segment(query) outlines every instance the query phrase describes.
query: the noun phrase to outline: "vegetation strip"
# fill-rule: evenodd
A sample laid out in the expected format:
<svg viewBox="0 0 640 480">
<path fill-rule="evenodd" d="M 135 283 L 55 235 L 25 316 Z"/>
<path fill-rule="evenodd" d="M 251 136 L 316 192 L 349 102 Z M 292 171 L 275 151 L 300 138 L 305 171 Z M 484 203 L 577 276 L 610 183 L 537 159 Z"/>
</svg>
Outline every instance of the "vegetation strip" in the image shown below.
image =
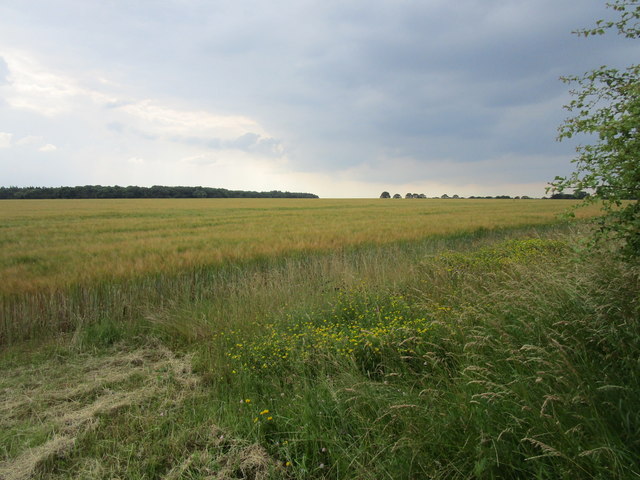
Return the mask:
<svg viewBox="0 0 640 480">
<path fill-rule="evenodd" d="M 609 254 L 581 254 L 576 230 L 552 228 L 453 238 L 435 243 L 397 245 L 281 263 L 262 270 L 245 270 L 222 296 L 188 297 L 147 313 L 147 327 L 133 331 L 119 322 L 86 324 L 52 350 L 60 362 L 33 359 L 35 370 L 25 370 L 19 344 L 4 351 L 4 412 L 4 468 L 65 435 L 59 401 L 66 396 L 77 398 L 73 411 L 91 413 L 80 433 L 33 469 L 39 478 L 267 478 L 561 478 L 578 473 L 583 478 L 630 478 L 640 473 L 640 412 L 638 272 Z M 42 367 L 50 369 L 42 386 L 24 384 L 38 404 L 26 409 L 18 384 Z M 75 364 L 96 380 L 64 388 L 58 383 L 73 378 L 68 361 L 79 354 Z M 143 386 L 153 393 L 124 406 L 117 399 Z M 118 408 L 93 407 L 103 397 Z M 177 369 L 160 367 L 165 362 L 183 366 Z M 170 353 L 163 344 L 190 355 Z M 16 432 L 24 441 L 16 447 Z"/>
</svg>

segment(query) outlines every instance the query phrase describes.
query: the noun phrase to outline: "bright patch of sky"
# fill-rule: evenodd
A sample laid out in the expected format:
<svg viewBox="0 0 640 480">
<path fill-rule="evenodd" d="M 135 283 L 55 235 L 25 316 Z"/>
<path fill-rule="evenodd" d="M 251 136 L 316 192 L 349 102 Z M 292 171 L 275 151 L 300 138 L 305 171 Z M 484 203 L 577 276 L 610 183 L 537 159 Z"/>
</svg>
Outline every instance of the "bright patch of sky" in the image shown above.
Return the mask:
<svg viewBox="0 0 640 480">
<path fill-rule="evenodd" d="M 568 87 L 559 80 L 560 75 L 579 74 L 603 64 L 622 66 L 638 61 L 639 45 L 614 35 L 585 39 L 570 32 L 612 15 L 601 0 L 435 0 L 273 1 L 156 0 L 93 2 L 70 0 L 4 0 L 0 5 L 0 185 L 35 186 L 86 185 L 199 185 L 234 189 L 306 191 L 325 197 L 376 197 L 380 192 L 475 195 L 544 195 L 545 185 L 557 175 L 569 173 L 576 143 L 555 141 L 556 130 L 567 114 L 561 106 L 569 101 Z"/>
</svg>

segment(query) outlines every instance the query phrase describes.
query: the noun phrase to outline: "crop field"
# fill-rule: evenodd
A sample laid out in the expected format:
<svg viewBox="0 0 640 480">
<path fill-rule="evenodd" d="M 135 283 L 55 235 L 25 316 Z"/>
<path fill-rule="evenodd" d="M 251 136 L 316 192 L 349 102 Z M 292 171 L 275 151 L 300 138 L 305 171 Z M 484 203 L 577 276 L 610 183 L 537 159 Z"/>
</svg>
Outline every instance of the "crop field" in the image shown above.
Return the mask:
<svg viewBox="0 0 640 480">
<path fill-rule="evenodd" d="M 98 479 L 373 479 L 634 478 L 640 477 L 640 304 L 640 273 L 605 250 L 588 249 L 589 223 L 557 219 L 573 202 L 542 200 L 224 200 L 132 200 L 8 201 L 0 204 L 0 302 L 0 478 L 4 480 L 93 478 Z M 598 213 L 596 207 L 576 212 L 583 219 Z"/>
<path fill-rule="evenodd" d="M 473 232 L 479 229 L 507 228 L 552 223 L 573 202 L 542 200 L 357 200 L 230 199 L 192 200 L 170 199 L 166 200 L 45 200 L 5 201 L 0 206 L 0 294 L 13 294 L 46 290 L 106 280 L 123 279 L 151 273 L 174 273 L 183 269 L 300 252 L 322 251 L 365 244 L 380 244 Z M 578 211 L 580 216 L 590 216 L 596 209 Z"/>
<path fill-rule="evenodd" d="M 39 335 L 43 331 L 72 330 L 83 323 L 94 323 L 104 317 L 132 322 L 150 307 L 186 297 L 210 296 L 231 284 L 230 276 L 251 277 L 247 272 L 266 264 L 323 252 L 333 254 L 353 249 L 416 242 L 437 238 L 446 239 L 513 228 L 552 224 L 559 221 L 558 215 L 568 210 L 573 202 L 544 200 L 445 200 L 408 199 L 396 200 L 241 199 L 149 199 L 145 200 L 39 200 L 7 201 L 0 204 L 0 296 L 3 300 L 0 310 L 0 343 Z M 578 211 L 581 217 L 592 215 L 597 208 Z M 245 292 L 253 291 L 256 287 L 248 280 Z M 369 263 L 382 265 L 386 262 L 374 258 Z M 327 277 L 326 267 L 316 276 Z"/>
</svg>

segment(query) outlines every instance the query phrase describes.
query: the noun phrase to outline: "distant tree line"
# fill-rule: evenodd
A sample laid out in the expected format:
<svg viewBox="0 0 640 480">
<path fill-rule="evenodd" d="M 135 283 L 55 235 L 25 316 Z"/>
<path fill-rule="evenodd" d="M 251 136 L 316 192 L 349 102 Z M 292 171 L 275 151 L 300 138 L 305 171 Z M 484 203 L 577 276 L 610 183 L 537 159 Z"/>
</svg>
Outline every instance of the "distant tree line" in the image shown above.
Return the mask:
<svg viewBox="0 0 640 480">
<path fill-rule="evenodd" d="M 455 194 L 451 196 L 444 194 L 440 196 L 428 197 L 423 193 L 419 194 L 415 193 L 406 193 L 404 198 L 410 199 L 424 199 L 428 198 L 441 199 L 461 199 L 466 198 Z M 469 196 L 468 199 L 531 199 L 531 197 L 525 195 L 512 197 L 508 195 L 501 195 L 497 196 Z M 395 194 L 392 196 L 385 190 L 379 197 L 385 199 L 389 198 L 398 199 L 403 198 L 400 194 Z M 565 198 L 566 195 L 555 195 L 551 198 Z M 575 199 L 576 198 L 584 198 L 582 197 L 571 195 L 569 198 Z"/>
<path fill-rule="evenodd" d="M 587 192 L 581 191 L 577 191 L 573 193 L 556 193 L 552 194 L 550 198 L 553 199 L 573 199 L 571 200 L 580 199 L 584 199 L 589 196 Z"/>
<path fill-rule="evenodd" d="M 156 185 L 151 187 L 127 186 L 128 187 L 116 186 L 86 185 L 87 186 L 64 187 L 0 187 L 0 199 L 88 199 L 111 198 L 240 198 L 318 198 L 316 194 L 275 191 L 264 192 L 232 190 L 221 188 L 178 186 L 160 186 Z"/>
<path fill-rule="evenodd" d="M 590 195 L 586 192 L 578 190 L 572 193 L 556 193 L 550 196 L 551 199 L 565 199 L 569 200 L 584 199 Z M 531 199 L 531 197 L 525 195 L 521 196 L 497 195 L 499 196 L 469 196 L 468 199 Z M 407 193 L 404 198 L 411 199 L 420 199 L 429 198 L 425 194 Z M 385 191 L 379 197 L 384 199 L 389 198 L 399 199 L 403 197 L 397 193 L 391 196 L 389 192 Z M 465 198 L 455 194 L 452 197 L 447 194 L 443 194 L 443 195 L 430 198 L 453 199 L 458 199 Z M 544 199 L 548 199 L 548 197 L 541 197 Z"/>
</svg>

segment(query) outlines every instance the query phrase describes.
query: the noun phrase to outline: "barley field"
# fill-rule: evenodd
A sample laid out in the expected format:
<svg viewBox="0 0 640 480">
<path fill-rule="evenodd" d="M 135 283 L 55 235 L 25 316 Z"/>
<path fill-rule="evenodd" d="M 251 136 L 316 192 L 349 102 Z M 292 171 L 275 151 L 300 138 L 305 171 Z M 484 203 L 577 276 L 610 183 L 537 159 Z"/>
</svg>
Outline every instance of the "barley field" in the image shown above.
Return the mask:
<svg viewBox="0 0 640 480">
<path fill-rule="evenodd" d="M 480 234 L 505 230 L 557 224 L 573 202 L 544 200 L 436 200 L 414 199 L 391 200 L 247 199 L 151 199 L 141 200 L 31 200 L 2 202 L 0 213 L 0 344 L 40 336 L 44 332 L 70 331 L 108 319 L 128 324 L 139 324 L 141 319 L 156 316 L 157 307 L 173 302 L 214 297 L 220 304 L 220 315 L 237 318 L 263 313 L 290 294 L 288 286 L 306 274 L 298 265 L 324 252 L 327 265 L 343 252 L 359 248 L 372 275 L 394 276 L 395 258 L 406 254 L 375 247 L 421 244 L 429 239 L 450 242 Z M 316 264 L 309 290 L 324 288 L 325 283 L 343 283 L 344 272 L 333 266 Z M 273 266 L 289 272 L 280 281 L 281 295 L 255 281 L 264 268 L 274 271 Z M 245 299 L 226 300 L 228 285 L 242 285 Z M 577 211 L 582 218 L 595 214 L 596 207 Z M 306 291 L 305 299 L 314 297 Z"/>
<path fill-rule="evenodd" d="M 301 252 L 323 251 L 366 244 L 381 244 L 471 232 L 480 229 L 508 228 L 551 223 L 574 202 L 543 200 L 424 200 L 214 199 L 150 200 L 43 200 L 5 201 L 0 206 L 0 295 L 56 289 L 106 280 L 125 279 L 152 273 L 173 273 L 189 268 Z M 578 211 L 580 217 L 592 216 L 596 208 Z"/>
</svg>

